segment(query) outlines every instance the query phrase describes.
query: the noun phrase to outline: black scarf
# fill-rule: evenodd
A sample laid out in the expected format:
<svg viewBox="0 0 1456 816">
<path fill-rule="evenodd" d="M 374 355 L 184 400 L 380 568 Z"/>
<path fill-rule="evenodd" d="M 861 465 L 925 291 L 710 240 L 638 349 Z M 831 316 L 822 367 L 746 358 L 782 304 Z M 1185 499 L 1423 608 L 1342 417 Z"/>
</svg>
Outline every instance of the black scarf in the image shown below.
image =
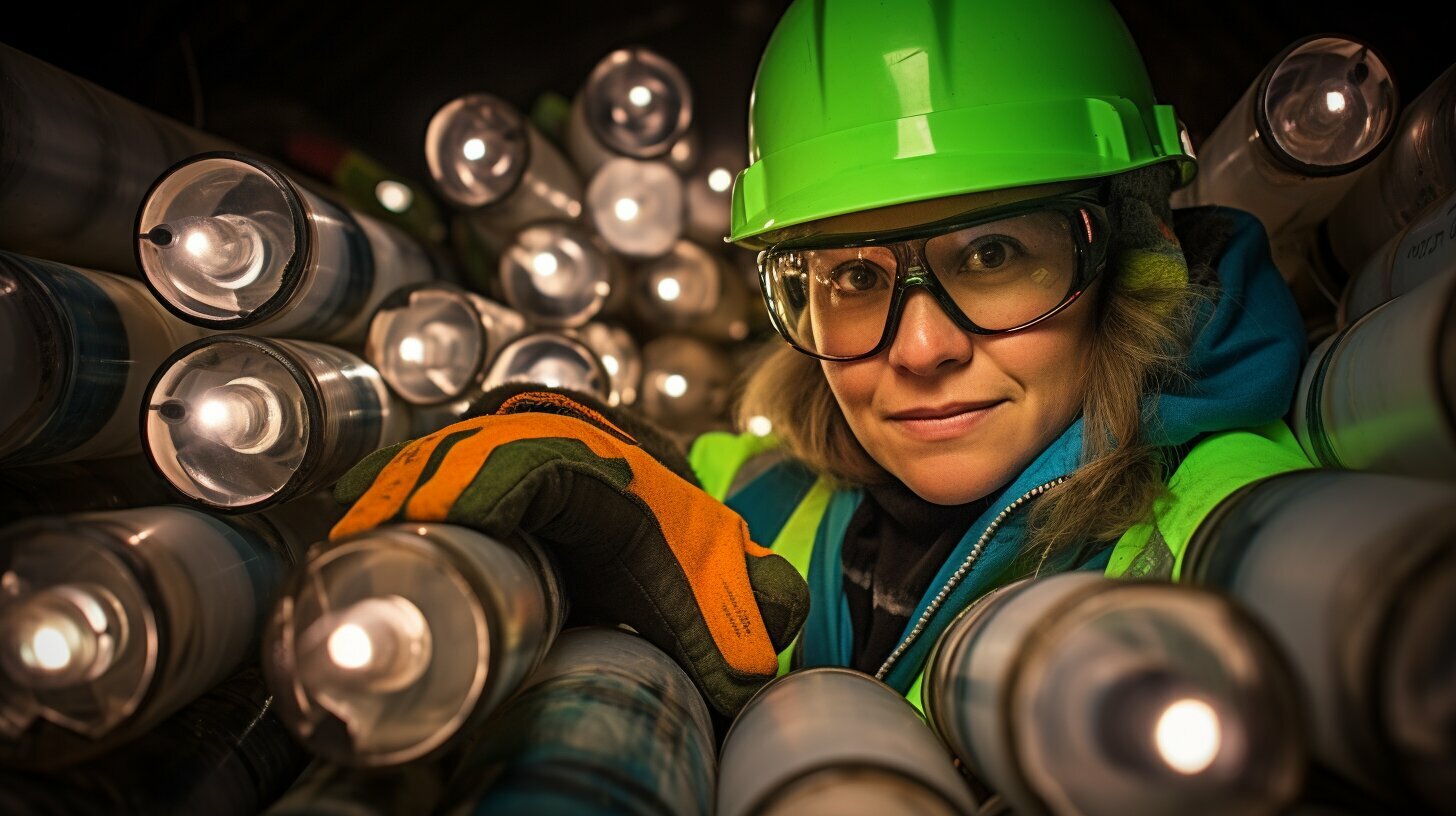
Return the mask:
<svg viewBox="0 0 1456 816">
<path fill-rule="evenodd" d="M 926 589 L 973 521 L 985 511 L 996 494 L 963 505 L 947 506 L 927 502 L 899 482 L 865 488 L 864 497 L 848 525 L 842 550 L 843 581 L 853 628 L 852 667 L 873 674 L 894 649 Z"/>
</svg>

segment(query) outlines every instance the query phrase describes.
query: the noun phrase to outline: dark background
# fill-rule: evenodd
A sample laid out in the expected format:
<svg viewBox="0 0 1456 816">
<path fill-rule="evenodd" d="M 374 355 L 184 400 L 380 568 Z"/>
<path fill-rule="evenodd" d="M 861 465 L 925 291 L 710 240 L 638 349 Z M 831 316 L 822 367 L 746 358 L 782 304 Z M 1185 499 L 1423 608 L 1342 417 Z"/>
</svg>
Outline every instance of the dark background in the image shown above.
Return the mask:
<svg viewBox="0 0 1456 816">
<path fill-rule="evenodd" d="M 422 136 L 430 114 L 452 96 L 469 91 L 493 92 L 527 111 L 544 91 L 570 96 L 597 60 L 616 47 L 642 43 L 678 62 L 694 85 L 710 163 L 740 169 L 744 157 L 747 99 L 759 54 L 787 0 L 626 0 L 596 3 L 549 1 L 402 4 L 256 3 L 220 2 L 161 2 L 83 12 L 72 3 L 30 5 L 26 25 L 8 24 L 1 40 L 145 105 L 272 156 L 282 132 L 301 127 L 345 139 L 399 173 L 423 180 Z M 1404 104 L 1456 59 L 1452 30 L 1434 22 L 1426 2 L 1245 2 L 1191 3 L 1178 0 L 1114 0 L 1143 51 L 1160 101 L 1175 105 L 1198 146 L 1266 63 L 1287 44 L 1310 33 L 1339 33 L 1362 39 L 1376 49 L 1393 71 Z"/>
</svg>

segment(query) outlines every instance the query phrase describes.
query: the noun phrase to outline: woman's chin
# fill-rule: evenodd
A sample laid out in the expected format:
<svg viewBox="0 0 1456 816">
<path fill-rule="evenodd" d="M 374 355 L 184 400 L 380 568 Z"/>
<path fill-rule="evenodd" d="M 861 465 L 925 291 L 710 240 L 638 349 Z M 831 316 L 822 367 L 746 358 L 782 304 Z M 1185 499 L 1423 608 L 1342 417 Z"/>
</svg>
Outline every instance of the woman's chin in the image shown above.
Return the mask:
<svg viewBox="0 0 1456 816">
<path fill-rule="evenodd" d="M 1003 476 L 999 474 L 991 478 L 980 477 L 968 478 L 964 471 L 969 470 L 964 463 L 937 467 L 930 461 L 921 461 L 894 475 L 921 499 L 934 504 L 950 506 L 963 504 L 978 500 L 993 493 L 1005 484 L 1014 473 Z"/>
</svg>

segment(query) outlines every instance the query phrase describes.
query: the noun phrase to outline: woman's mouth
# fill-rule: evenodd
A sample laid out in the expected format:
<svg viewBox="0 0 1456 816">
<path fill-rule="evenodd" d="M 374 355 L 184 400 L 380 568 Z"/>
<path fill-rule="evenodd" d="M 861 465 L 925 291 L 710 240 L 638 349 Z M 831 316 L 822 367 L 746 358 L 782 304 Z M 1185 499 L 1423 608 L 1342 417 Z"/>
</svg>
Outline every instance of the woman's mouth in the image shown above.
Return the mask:
<svg viewBox="0 0 1456 816">
<path fill-rule="evenodd" d="M 920 407 L 892 413 L 887 416 L 892 426 L 921 441 L 937 441 L 957 437 L 975 427 L 1004 401 L 996 400 L 970 403 L 961 403 L 932 407 Z"/>
</svg>

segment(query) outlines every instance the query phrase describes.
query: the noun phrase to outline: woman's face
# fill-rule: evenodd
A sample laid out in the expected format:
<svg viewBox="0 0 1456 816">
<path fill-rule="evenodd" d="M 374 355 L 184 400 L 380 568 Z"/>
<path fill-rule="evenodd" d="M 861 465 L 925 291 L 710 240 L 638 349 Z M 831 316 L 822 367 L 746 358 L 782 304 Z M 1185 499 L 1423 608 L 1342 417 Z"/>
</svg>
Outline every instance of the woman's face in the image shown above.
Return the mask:
<svg viewBox="0 0 1456 816">
<path fill-rule="evenodd" d="M 824 374 L 851 429 L 870 456 L 922 498 L 941 505 L 959 504 L 981 498 L 1008 483 L 1065 430 L 1079 412 L 1083 395 L 1084 375 L 1093 334 L 1096 285 L 1062 312 L 1023 331 L 985 337 L 960 330 L 924 288 L 910 289 L 891 348 L 871 358 L 853 362 L 822 362 Z M 879 211 L 883 230 L 901 227 L 908 217 L 929 221 L 923 210 L 894 208 L 901 212 Z M 864 221 L 826 225 L 842 232 Z M 1027 191 L 1026 197 L 1049 194 L 1045 187 Z M 965 210 L 964 196 L 955 205 Z M 1005 202 L 1004 192 L 993 204 Z"/>
</svg>

